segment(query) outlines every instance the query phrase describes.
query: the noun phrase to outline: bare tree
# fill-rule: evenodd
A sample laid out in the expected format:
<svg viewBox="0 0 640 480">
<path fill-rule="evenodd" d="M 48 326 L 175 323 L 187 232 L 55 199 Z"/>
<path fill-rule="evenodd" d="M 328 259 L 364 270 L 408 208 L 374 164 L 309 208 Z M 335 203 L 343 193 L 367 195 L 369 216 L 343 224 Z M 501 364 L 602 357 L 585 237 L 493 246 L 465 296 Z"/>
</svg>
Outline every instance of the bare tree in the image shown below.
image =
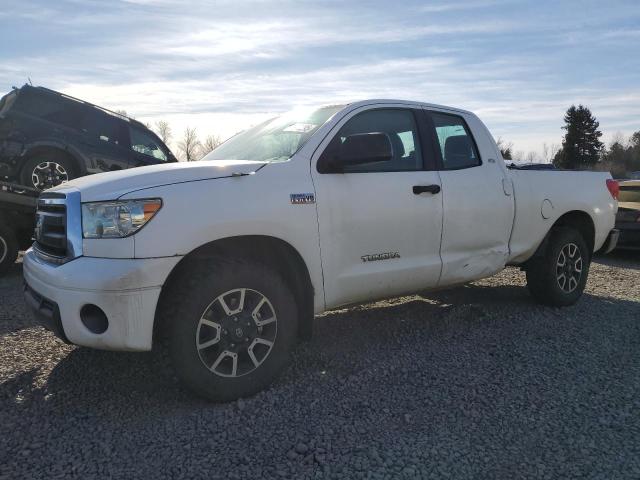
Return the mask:
<svg viewBox="0 0 640 480">
<path fill-rule="evenodd" d="M 207 136 L 202 144 L 201 151 L 201 155 L 203 156 L 207 154 L 219 146 L 222 142 L 221 138 L 217 135 L 212 134 L 212 135 Z"/>
<path fill-rule="evenodd" d="M 122 109 L 118 109 L 114 111 L 116 112 L 115 113 L 122 116 L 127 117 L 128 117 L 127 112 L 126 110 Z M 134 118 L 132 117 L 131 117 L 129 118 Z"/>
<path fill-rule="evenodd" d="M 505 142 L 500 136 L 496 142 L 499 149 L 504 160 L 512 160 L 513 150 L 513 142 Z"/>
<path fill-rule="evenodd" d="M 168 122 L 164 121 L 165 120 L 160 120 L 155 123 L 155 128 L 156 132 L 164 143 L 168 145 L 171 139 L 172 135 L 172 130 Z"/>
<path fill-rule="evenodd" d="M 542 160 L 547 163 L 551 163 L 558 152 L 560 148 L 559 144 L 549 144 L 543 143 L 542 150 Z"/>
<path fill-rule="evenodd" d="M 194 161 L 200 159 L 200 142 L 198 139 L 196 129 L 194 128 L 187 127 L 184 132 L 182 139 L 178 144 L 178 148 L 180 153 L 182 157 L 185 161 Z"/>
<path fill-rule="evenodd" d="M 531 151 L 529 152 L 528 152 L 525 158 L 525 161 L 528 163 L 534 163 L 538 162 L 538 157 L 536 153 L 537 152 Z"/>
</svg>

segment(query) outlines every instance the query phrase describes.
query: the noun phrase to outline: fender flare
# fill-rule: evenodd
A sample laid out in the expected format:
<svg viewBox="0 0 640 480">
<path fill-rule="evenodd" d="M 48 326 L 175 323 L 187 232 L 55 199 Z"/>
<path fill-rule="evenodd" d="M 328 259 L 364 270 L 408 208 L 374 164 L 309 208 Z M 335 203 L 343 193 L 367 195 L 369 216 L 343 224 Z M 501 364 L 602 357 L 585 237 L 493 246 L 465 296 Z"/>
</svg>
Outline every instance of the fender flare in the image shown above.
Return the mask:
<svg viewBox="0 0 640 480">
<path fill-rule="evenodd" d="M 87 174 L 87 166 L 85 157 L 77 147 L 52 139 L 43 139 L 30 142 L 24 145 L 23 151 L 20 157 L 23 160 L 30 156 L 31 152 L 36 149 L 43 148 L 49 148 L 58 150 L 69 156 L 74 160 L 76 165 L 78 168 L 78 175 L 83 176 Z M 21 167 L 17 170 L 20 171 Z"/>
</svg>

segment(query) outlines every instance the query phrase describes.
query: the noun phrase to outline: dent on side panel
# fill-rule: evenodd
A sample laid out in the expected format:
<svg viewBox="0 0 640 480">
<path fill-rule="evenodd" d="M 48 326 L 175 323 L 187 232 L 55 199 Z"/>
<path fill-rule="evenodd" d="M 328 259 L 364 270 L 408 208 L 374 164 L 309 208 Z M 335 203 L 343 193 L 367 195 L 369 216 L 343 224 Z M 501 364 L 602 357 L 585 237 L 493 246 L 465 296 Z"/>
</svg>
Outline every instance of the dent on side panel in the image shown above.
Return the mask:
<svg viewBox="0 0 640 480">
<path fill-rule="evenodd" d="M 450 260 L 444 268 L 443 277 L 446 276 L 447 280 L 447 284 L 453 284 L 466 282 L 490 276 L 500 271 L 505 267 L 506 255 L 502 245 L 495 244 L 495 247 L 488 249 L 477 255 L 470 257 L 467 255 L 462 255 L 457 259 Z"/>
</svg>

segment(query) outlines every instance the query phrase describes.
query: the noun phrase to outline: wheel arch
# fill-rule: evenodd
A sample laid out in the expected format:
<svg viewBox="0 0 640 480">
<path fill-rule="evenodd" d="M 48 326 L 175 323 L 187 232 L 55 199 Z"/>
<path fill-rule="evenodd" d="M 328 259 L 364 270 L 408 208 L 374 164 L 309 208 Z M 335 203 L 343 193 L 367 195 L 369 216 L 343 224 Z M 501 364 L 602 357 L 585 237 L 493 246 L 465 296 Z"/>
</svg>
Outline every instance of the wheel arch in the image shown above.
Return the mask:
<svg viewBox="0 0 640 480">
<path fill-rule="evenodd" d="M 311 338 L 314 313 L 314 290 L 308 268 L 300 253 L 289 243 L 277 237 L 257 235 L 246 235 L 218 239 L 197 247 L 182 258 L 171 271 L 162 288 L 156 310 L 153 333 L 154 343 L 158 338 L 163 327 L 159 312 L 163 311 L 163 303 L 170 301 L 169 293 L 177 280 L 188 271 L 190 264 L 204 259 L 234 256 L 250 259 L 263 263 L 280 273 L 292 290 L 295 297 L 298 310 L 298 336 L 302 339 L 307 340 Z"/>
<path fill-rule="evenodd" d="M 576 229 L 582 236 L 587 244 L 590 254 L 594 254 L 595 234 L 595 224 L 592 218 L 587 212 L 580 210 L 572 210 L 565 213 L 558 218 L 549 229 L 540 245 L 538 247 L 531 259 L 539 257 L 545 253 L 550 236 L 554 229 L 561 227 L 570 227 Z"/>
<path fill-rule="evenodd" d="M 43 141 L 39 141 L 27 145 L 22 156 L 23 161 L 19 171 L 21 173 L 25 163 L 29 159 L 39 154 L 53 152 L 60 155 L 63 155 L 72 161 L 77 170 L 78 177 L 87 174 L 85 163 L 79 153 L 74 151 L 63 144 L 57 142 Z"/>
</svg>

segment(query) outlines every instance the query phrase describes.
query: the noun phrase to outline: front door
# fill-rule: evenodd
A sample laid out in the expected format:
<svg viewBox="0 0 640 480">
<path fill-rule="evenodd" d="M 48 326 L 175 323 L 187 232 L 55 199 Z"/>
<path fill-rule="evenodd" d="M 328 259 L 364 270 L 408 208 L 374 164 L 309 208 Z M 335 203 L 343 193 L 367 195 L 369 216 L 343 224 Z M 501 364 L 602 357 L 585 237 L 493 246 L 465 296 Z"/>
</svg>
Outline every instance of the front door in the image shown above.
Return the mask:
<svg viewBox="0 0 640 480">
<path fill-rule="evenodd" d="M 419 121 L 423 112 L 400 105 L 396 108 L 368 106 L 356 110 L 343 118 L 316 151 L 311 166 L 316 195 L 326 304 L 328 308 L 376 298 L 389 297 L 436 285 L 440 276 L 441 262 L 439 254 L 443 213 L 439 174 L 431 167 L 435 165 L 431 144 L 425 145 L 426 132 Z M 344 166 L 341 173 L 320 173 L 317 168 L 336 151 L 347 136 L 364 133 L 383 133 L 388 135 L 392 148 L 392 158 L 388 160 Z"/>
</svg>

